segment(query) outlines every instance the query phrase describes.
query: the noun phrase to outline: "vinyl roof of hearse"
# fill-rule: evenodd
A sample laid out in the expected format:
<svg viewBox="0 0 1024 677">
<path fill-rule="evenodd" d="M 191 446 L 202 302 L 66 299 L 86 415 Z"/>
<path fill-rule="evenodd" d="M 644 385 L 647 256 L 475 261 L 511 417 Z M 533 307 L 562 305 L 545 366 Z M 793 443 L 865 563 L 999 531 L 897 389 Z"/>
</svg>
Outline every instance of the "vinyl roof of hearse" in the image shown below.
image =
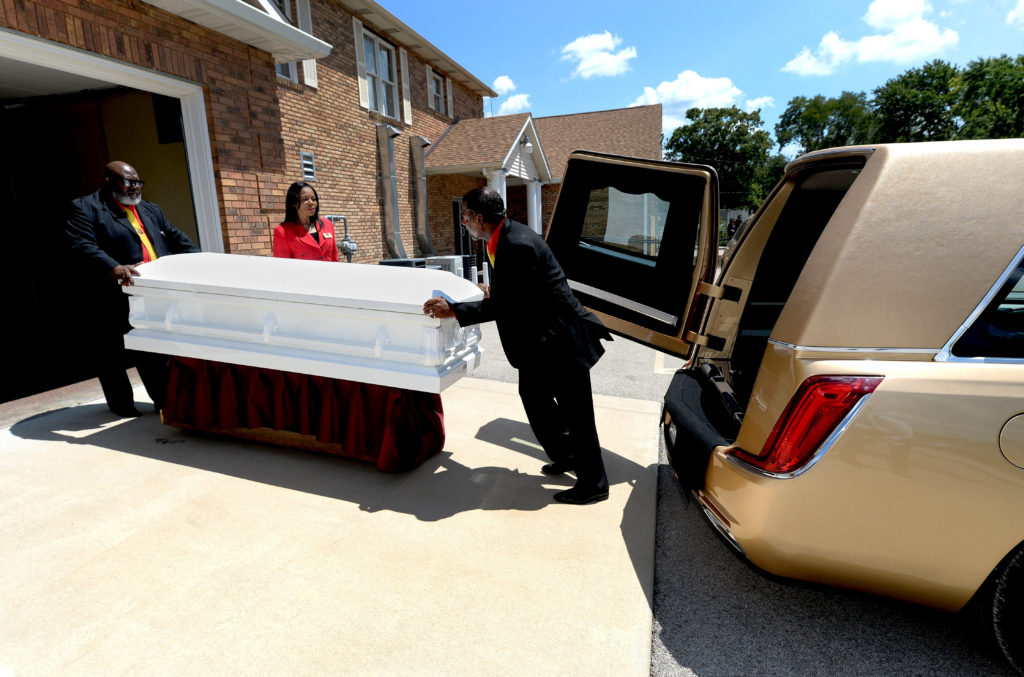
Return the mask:
<svg viewBox="0 0 1024 677">
<path fill-rule="evenodd" d="M 772 338 L 800 346 L 940 349 L 964 322 L 1024 246 L 1024 139 L 879 145 L 828 150 L 806 154 L 789 165 L 789 170 L 830 159 L 866 154 L 867 163 L 836 210 L 806 264 L 773 331 Z"/>
</svg>

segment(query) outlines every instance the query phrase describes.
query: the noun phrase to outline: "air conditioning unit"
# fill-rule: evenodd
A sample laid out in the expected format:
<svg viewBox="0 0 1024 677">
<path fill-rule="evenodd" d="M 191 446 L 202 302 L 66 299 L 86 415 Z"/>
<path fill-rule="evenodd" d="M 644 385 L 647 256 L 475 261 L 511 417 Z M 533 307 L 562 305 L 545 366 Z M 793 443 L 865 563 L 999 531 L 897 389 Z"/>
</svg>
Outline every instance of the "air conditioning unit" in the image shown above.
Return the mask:
<svg viewBox="0 0 1024 677">
<path fill-rule="evenodd" d="M 426 266 L 436 265 L 445 270 L 461 278 L 464 277 L 463 268 L 463 257 L 459 255 L 449 255 L 447 256 L 435 256 L 426 258 Z"/>
</svg>

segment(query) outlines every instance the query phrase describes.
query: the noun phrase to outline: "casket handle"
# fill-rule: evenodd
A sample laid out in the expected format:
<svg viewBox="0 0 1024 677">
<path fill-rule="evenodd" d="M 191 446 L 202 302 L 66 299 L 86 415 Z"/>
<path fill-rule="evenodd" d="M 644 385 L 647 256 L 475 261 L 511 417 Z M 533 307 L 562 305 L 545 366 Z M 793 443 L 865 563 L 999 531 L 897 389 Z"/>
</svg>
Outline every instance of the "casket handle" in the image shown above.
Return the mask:
<svg viewBox="0 0 1024 677">
<path fill-rule="evenodd" d="M 268 344 L 271 343 L 272 336 L 276 334 L 279 330 L 279 324 L 276 317 L 273 313 L 269 313 L 265 319 L 262 335 L 263 342 Z"/>
<path fill-rule="evenodd" d="M 385 327 L 382 326 L 377 329 L 374 342 L 374 356 L 378 358 L 382 356 L 385 345 L 388 346 L 392 343 Z"/>
</svg>

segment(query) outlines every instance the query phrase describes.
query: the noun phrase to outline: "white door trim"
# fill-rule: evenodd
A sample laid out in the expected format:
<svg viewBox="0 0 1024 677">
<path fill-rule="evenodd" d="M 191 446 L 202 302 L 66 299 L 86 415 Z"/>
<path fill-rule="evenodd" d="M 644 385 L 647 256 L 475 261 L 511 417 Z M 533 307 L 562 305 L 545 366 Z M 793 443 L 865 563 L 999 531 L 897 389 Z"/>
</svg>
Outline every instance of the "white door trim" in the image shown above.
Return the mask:
<svg viewBox="0 0 1024 677">
<path fill-rule="evenodd" d="M 186 156 L 201 248 L 208 252 L 224 253 L 224 248 L 204 98 L 201 85 L 49 41 L 2 29 L 0 33 L 0 57 L 29 63 L 68 73 L 179 99 L 181 103 Z"/>
</svg>

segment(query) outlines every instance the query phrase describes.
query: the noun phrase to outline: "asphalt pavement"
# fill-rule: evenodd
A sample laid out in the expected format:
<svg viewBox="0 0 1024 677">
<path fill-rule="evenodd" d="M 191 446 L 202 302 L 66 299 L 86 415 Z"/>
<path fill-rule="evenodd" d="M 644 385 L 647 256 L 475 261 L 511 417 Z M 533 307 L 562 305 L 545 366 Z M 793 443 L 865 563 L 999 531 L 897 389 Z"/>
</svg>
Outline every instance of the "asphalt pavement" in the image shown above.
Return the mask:
<svg viewBox="0 0 1024 677">
<path fill-rule="evenodd" d="M 779 578 L 761 572 L 735 553 L 707 523 L 696 503 L 687 501 L 669 467 L 662 442 L 658 483 L 651 677 L 731 677 L 735 676 L 900 675 L 931 676 L 966 675 L 1010 676 L 1014 674 L 973 613 L 951 614 L 876 596 Z M 617 337 L 591 374 L 594 393 L 661 402 L 671 377 L 682 361 Z M 514 371 L 502 359 L 496 331 L 484 325 L 485 367 L 474 376 L 514 381 Z M 649 423 L 657 429 L 658 419 Z"/>
</svg>

